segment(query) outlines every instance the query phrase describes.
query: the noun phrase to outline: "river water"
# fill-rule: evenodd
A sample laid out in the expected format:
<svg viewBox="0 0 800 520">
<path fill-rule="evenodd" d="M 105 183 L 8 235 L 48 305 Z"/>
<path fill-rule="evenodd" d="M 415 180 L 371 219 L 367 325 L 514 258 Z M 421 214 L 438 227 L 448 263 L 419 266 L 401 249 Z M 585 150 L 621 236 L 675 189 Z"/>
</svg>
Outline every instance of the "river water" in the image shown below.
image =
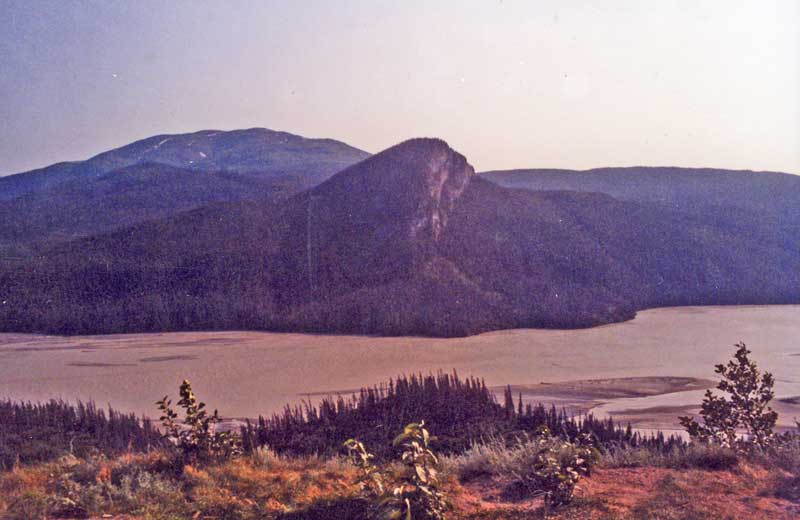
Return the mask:
<svg viewBox="0 0 800 520">
<path fill-rule="evenodd" d="M 489 385 L 516 385 L 603 378 L 682 376 L 715 379 L 713 365 L 731 359 L 736 341 L 746 341 L 758 366 L 775 374 L 777 398 L 800 396 L 800 305 L 660 308 L 644 311 L 628 322 L 580 330 L 544 330 L 522 329 L 493 332 L 465 338 L 441 339 L 408 337 L 392 338 L 250 332 L 193 332 L 70 337 L 12 334 L 0 334 L 0 398 L 39 400 L 55 397 L 86 400 L 141 414 L 156 415 L 155 401 L 167 394 L 175 395 L 182 378 L 190 379 L 198 396 L 226 417 L 251 417 L 280 410 L 287 403 L 297 403 L 308 394 L 336 392 L 378 383 L 398 374 L 456 369 L 460 375 L 483 377 Z M 605 399 L 595 410 L 602 414 L 625 410 L 700 403 L 702 392 L 695 391 L 636 398 Z M 790 424 L 799 407 L 780 405 L 781 423 Z"/>
</svg>

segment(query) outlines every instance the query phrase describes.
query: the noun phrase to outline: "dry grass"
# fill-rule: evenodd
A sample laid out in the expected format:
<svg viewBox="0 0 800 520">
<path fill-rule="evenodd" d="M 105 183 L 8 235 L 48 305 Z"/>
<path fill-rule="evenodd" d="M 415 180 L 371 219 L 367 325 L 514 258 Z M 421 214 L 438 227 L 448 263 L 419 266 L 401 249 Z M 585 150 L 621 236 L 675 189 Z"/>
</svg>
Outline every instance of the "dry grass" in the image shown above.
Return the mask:
<svg viewBox="0 0 800 520">
<path fill-rule="evenodd" d="M 607 449 L 597 469 L 578 483 L 573 503 L 553 513 L 553 518 L 574 519 L 618 519 L 623 520 L 731 518 L 765 519 L 800 518 L 800 443 L 796 439 L 778 445 L 768 453 L 746 457 L 718 447 L 696 445 L 665 452 L 643 448 Z M 464 454 L 444 459 L 445 471 L 461 482 L 451 489 L 451 495 L 463 513 L 457 518 L 482 519 L 509 518 L 542 518 L 543 509 L 542 501 L 508 494 L 510 479 L 504 470 L 519 462 L 518 446 L 507 447 L 501 440 L 492 440 L 484 444 L 474 446 Z"/>
<path fill-rule="evenodd" d="M 687 446 L 675 447 L 667 451 L 655 450 L 645 447 L 617 447 L 611 446 L 606 448 L 601 461 L 602 466 L 608 468 L 659 467 L 678 469 L 684 469 L 695 468 L 709 470 L 723 470 L 735 468 L 739 462 L 739 457 L 733 450 L 712 445 L 692 444 Z"/>
<path fill-rule="evenodd" d="M 574 501 L 569 505 L 550 512 L 549 518 L 560 520 L 666 520 L 719 519 L 786 520 L 800 517 L 800 504 L 775 496 L 773 472 L 765 468 L 744 463 L 734 470 L 708 471 L 697 469 L 681 470 L 651 467 L 600 469 L 579 483 Z M 503 483 L 493 479 L 482 478 L 462 485 L 458 498 L 463 512 L 454 518 L 469 520 L 520 519 L 544 518 L 541 500 L 505 500 L 500 493 Z"/>
<path fill-rule="evenodd" d="M 284 459 L 270 455 L 239 459 L 222 464 L 199 468 L 187 466 L 182 469 L 176 466 L 168 455 L 157 453 L 148 455 L 127 455 L 116 460 L 98 459 L 86 461 L 64 458 L 56 462 L 0 473 L 0 517 L 4 520 L 31 520 L 39 518 L 99 516 L 103 514 L 127 514 L 150 520 L 174 520 L 180 518 L 208 518 L 255 519 L 276 518 L 316 506 L 318 502 L 351 501 L 358 492 L 355 468 L 339 459 L 302 458 Z"/>
<path fill-rule="evenodd" d="M 233 520 L 303 520 L 364 519 L 367 503 L 358 497 L 357 470 L 342 458 L 283 458 L 264 450 L 255 456 L 203 467 L 178 467 L 167 454 L 127 455 L 111 460 L 101 458 L 85 461 L 67 457 L 55 462 L 0 473 L 0 520 L 27 520 L 61 518 L 99 518 L 104 513 L 128 520 L 228 519 Z M 776 519 L 800 517 L 800 504 L 785 486 L 791 486 L 793 473 L 766 460 L 753 462 L 743 461 L 733 468 L 712 471 L 695 467 L 680 469 L 654 466 L 600 468 L 579 482 L 573 503 L 552 513 L 551 518 L 612 520 L 720 518 Z M 454 507 L 449 516 L 451 520 L 530 519 L 543 517 L 541 499 L 509 496 L 503 492 L 508 482 L 501 473 L 487 465 L 510 460 L 498 446 L 475 450 L 459 461 L 447 459 L 442 486 Z M 463 471 L 471 478 L 462 481 L 458 472 Z M 786 465 L 794 464 L 791 459 L 782 458 Z M 386 473 L 398 470 L 390 465 Z"/>
</svg>

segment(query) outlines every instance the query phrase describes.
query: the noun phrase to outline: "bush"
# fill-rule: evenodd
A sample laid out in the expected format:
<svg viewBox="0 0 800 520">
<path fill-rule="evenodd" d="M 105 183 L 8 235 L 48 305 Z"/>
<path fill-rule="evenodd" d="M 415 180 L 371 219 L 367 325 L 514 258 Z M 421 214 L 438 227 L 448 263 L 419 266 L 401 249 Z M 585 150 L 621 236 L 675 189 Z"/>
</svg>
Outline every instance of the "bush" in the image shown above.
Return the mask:
<svg viewBox="0 0 800 520">
<path fill-rule="evenodd" d="M 374 455 L 367 451 L 363 443 L 354 439 L 350 439 L 344 443 L 355 463 L 361 472 L 360 483 L 363 495 L 372 503 L 369 509 L 370 517 L 385 519 L 403 518 L 407 519 L 444 520 L 446 516 L 447 504 L 445 496 L 440 489 L 437 467 L 439 463 L 438 457 L 430 448 L 431 437 L 423 422 L 407 424 L 402 433 L 394 439 L 393 445 L 402 449 L 401 460 L 403 468 L 398 481 L 389 489 L 388 484 L 389 478 L 372 463 Z"/>
<path fill-rule="evenodd" d="M 768 450 L 757 454 L 758 461 L 764 466 L 772 469 L 772 473 L 776 476 L 776 482 L 774 486 L 775 495 L 784 498 L 795 501 L 800 500 L 800 431 L 792 431 L 778 436 Z"/>
<path fill-rule="evenodd" d="M 385 477 L 373 462 L 375 455 L 369 452 L 363 443 L 355 439 L 350 438 L 344 444 L 354 464 L 360 470 L 360 475 L 357 482 L 360 487 L 363 494 L 375 496 L 383 496 L 385 492 L 384 483 Z"/>
<path fill-rule="evenodd" d="M 406 508 L 406 518 L 414 516 L 432 520 L 444 520 L 447 506 L 444 494 L 440 491 L 437 467 L 439 463 L 438 459 L 429 446 L 431 438 L 423 422 L 417 423 L 412 423 L 406 426 L 403 432 L 394 439 L 393 445 L 403 448 L 401 460 L 405 466 L 404 479 L 393 489 L 393 496 L 402 501 Z"/>
<path fill-rule="evenodd" d="M 774 439 L 774 429 L 778 414 L 767 405 L 774 397 L 774 377 L 768 372 L 761 373 L 754 362 L 750 361 L 748 357 L 749 351 L 744 343 L 738 343 L 734 358 L 725 365 L 716 365 L 715 372 L 721 375 L 722 379 L 717 387 L 721 391 L 729 394 L 729 398 L 715 396 L 710 389 L 706 392 L 701 408 L 702 424 L 687 416 L 678 418 L 692 439 L 707 443 L 713 443 L 725 447 L 746 450 L 754 447 L 762 449 L 767 448 Z M 746 434 L 745 438 L 738 438 L 737 429 L 743 429 Z"/>
<path fill-rule="evenodd" d="M 241 444 L 239 438 L 235 433 L 218 431 L 217 426 L 220 420 L 216 409 L 211 416 L 205 411 L 205 403 L 197 401 L 189 381 L 185 379 L 179 389 L 181 399 L 176 403 L 184 409 L 184 418 L 181 423 L 177 423 L 178 414 L 172 410 L 170 401 L 167 396 L 156 403 L 162 413 L 160 420 L 166 432 L 165 436 L 176 445 L 185 462 L 203 462 L 225 460 L 241 453 Z"/>
<path fill-rule="evenodd" d="M 599 454 L 585 437 L 574 443 L 552 436 L 548 429 L 543 429 L 539 436 L 528 439 L 520 445 L 517 457 L 507 469 L 515 482 L 534 495 L 543 495 L 546 507 L 568 504 L 572 499 L 575 486 L 582 475 L 588 475 Z"/>
<path fill-rule="evenodd" d="M 514 456 L 513 450 L 509 448 L 504 439 L 497 437 L 491 437 L 485 441 L 474 444 L 462 454 L 448 457 L 442 461 L 444 471 L 454 474 L 461 482 L 472 480 L 483 476 L 496 475 L 499 467 L 505 467 Z"/>
<path fill-rule="evenodd" d="M 590 474 L 592 467 L 600 459 L 600 454 L 586 435 L 572 442 L 551 435 L 547 428 L 542 428 L 537 436 L 524 435 L 510 446 L 503 439 L 494 438 L 485 443 L 475 445 L 462 455 L 448 459 L 446 467 L 457 474 L 461 480 L 467 480 L 482 475 L 494 475 L 510 481 L 512 487 L 521 488 L 524 494 L 531 496 L 543 496 L 547 507 L 565 504 L 571 502 L 575 486 L 582 476 Z"/>
<path fill-rule="evenodd" d="M 125 513 L 153 519 L 188 518 L 193 511 L 186 506 L 180 481 L 170 472 L 163 474 L 158 471 L 163 455 L 154 454 L 146 456 L 127 455 L 111 460 L 101 456 L 83 461 L 71 456 L 64 457 L 58 461 L 35 468 L 17 470 L 5 475 L 9 478 L 0 489 L 0 518 L 12 520 L 36 520 L 56 518 L 68 518 L 75 519 L 95 517 L 108 513 Z"/>
</svg>

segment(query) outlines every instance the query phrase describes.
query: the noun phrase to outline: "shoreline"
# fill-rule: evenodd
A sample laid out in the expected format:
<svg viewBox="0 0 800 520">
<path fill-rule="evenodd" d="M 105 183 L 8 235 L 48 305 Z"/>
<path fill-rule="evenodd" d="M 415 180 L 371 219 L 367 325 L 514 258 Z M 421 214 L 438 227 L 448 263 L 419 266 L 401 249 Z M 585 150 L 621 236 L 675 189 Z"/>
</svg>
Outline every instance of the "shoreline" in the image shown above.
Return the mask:
<svg viewBox="0 0 800 520">
<path fill-rule="evenodd" d="M 107 338 L 149 335 L 204 334 L 278 334 L 341 338 L 395 339 L 432 340 L 457 340 L 522 331 L 551 332 L 573 332 L 597 330 L 631 323 L 640 318 L 642 313 L 675 311 L 680 313 L 697 314 L 715 310 L 746 310 L 796 307 L 800 309 L 800 302 L 796 303 L 744 304 L 722 304 L 649 307 L 635 310 L 630 318 L 583 327 L 563 328 L 555 328 L 545 327 L 541 328 L 527 327 L 488 330 L 469 335 L 461 336 L 384 335 L 311 331 L 292 331 L 265 329 L 200 329 L 118 332 L 103 334 L 60 334 L 41 332 L 0 331 L 0 347 L 8 342 L 3 337 L 36 338 L 60 338 L 66 340 L 74 340 L 80 338 Z"/>
<path fill-rule="evenodd" d="M 575 413 L 590 411 L 611 416 L 656 415 L 660 410 L 640 411 L 659 406 L 699 405 L 705 388 L 697 381 L 715 379 L 714 366 L 731 358 L 734 344 L 744 339 L 760 369 L 774 373 L 777 399 L 800 396 L 800 350 L 795 342 L 800 332 L 800 306 L 673 308 L 643 312 L 627 323 L 581 330 L 506 330 L 464 338 L 387 338 L 223 331 L 78 337 L 72 338 L 0 334 L 0 396 L 19 400 L 40 401 L 55 398 L 109 403 L 117 410 L 155 416 L 155 399 L 174 394 L 183 379 L 190 379 L 200 398 L 227 417 L 255 417 L 280 412 L 287 403 L 292 406 L 323 395 L 377 385 L 399 375 L 456 371 L 462 377 L 477 377 L 490 387 L 514 387 L 515 397 L 571 406 Z M 791 402 L 780 404 L 784 422 L 800 416 Z"/>
</svg>

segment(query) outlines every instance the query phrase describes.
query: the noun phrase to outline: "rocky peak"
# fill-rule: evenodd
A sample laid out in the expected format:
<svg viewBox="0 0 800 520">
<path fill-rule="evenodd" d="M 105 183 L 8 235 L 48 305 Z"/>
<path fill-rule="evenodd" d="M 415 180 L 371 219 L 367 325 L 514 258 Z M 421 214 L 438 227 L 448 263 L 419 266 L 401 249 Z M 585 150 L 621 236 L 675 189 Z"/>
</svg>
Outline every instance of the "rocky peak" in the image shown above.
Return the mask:
<svg viewBox="0 0 800 520">
<path fill-rule="evenodd" d="M 401 143 L 371 157 L 338 174 L 315 190 L 314 197 L 339 201 L 340 207 L 349 206 L 348 215 L 361 214 L 364 220 L 384 228 L 393 227 L 393 233 L 397 238 L 420 239 L 427 237 L 438 239 L 447 223 L 448 215 L 474 175 L 474 169 L 462 155 L 450 148 L 444 140 L 430 138 L 416 138 Z"/>
</svg>

